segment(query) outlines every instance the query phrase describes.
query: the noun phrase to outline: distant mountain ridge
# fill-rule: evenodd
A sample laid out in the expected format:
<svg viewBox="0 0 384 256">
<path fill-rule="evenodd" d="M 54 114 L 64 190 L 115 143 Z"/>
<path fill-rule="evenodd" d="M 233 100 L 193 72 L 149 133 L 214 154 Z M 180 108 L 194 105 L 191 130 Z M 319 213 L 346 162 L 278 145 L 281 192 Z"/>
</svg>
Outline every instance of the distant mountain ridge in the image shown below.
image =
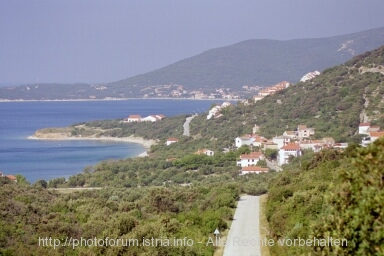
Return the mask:
<svg viewBox="0 0 384 256">
<path fill-rule="evenodd" d="M 209 50 L 200 54 L 150 72 L 103 85 L 65 85 L 55 88 L 50 85 L 33 85 L 28 87 L 24 86 L 10 89 L 0 88 L 0 99 L 89 99 L 122 98 L 183 97 L 190 98 L 195 96 L 191 91 L 198 91 L 203 95 L 217 97 L 222 97 L 214 92 L 219 88 L 229 88 L 233 95 L 244 96 L 242 86 L 247 85 L 253 86 L 257 85 L 261 86 L 270 85 L 286 80 L 294 83 L 299 81 L 302 76 L 311 71 L 324 69 L 336 65 L 341 64 L 357 55 L 384 45 L 384 27 L 351 34 L 332 37 L 315 39 L 297 39 L 284 41 L 260 39 L 248 40 L 232 45 Z M 171 94 L 175 90 L 180 90 L 175 94 Z"/>
<path fill-rule="evenodd" d="M 206 85 L 222 87 L 233 87 L 247 85 L 270 85 L 285 80 L 296 82 L 305 74 L 316 69 L 321 70 L 334 65 L 341 64 L 354 56 L 376 48 L 384 44 L 384 27 L 362 32 L 326 38 L 314 39 L 297 39 L 285 41 L 260 39 L 242 41 L 236 44 L 207 51 L 193 57 L 185 59 L 160 69 L 112 83 L 110 85 L 116 84 L 129 86 L 136 85 L 170 84 L 174 83 L 198 88 Z"/>
</svg>

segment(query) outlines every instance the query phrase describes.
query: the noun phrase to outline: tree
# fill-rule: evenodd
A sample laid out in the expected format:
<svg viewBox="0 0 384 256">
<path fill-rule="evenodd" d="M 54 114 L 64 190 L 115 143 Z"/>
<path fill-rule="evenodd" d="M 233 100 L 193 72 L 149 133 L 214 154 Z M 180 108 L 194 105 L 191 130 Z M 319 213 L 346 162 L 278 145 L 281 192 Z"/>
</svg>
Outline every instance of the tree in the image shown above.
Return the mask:
<svg viewBox="0 0 384 256">
<path fill-rule="evenodd" d="M 20 174 L 16 174 L 16 177 L 18 184 L 23 184 L 28 185 L 30 184 L 24 176 Z"/>
<path fill-rule="evenodd" d="M 48 185 L 46 181 L 44 180 L 39 180 L 33 185 L 36 186 L 41 186 L 43 188 L 47 188 L 47 184 Z"/>
<path fill-rule="evenodd" d="M 264 154 L 266 158 L 271 160 L 275 160 L 277 159 L 278 151 L 277 149 L 273 149 L 267 148 L 264 153 Z"/>
<path fill-rule="evenodd" d="M 384 255 L 384 181 L 384 138 L 380 138 L 367 148 L 357 148 L 357 153 L 355 158 L 350 158 L 350 167 L 346 167 L 340 168 L 339 173 L 341 182 L 334 191 L 329 193 L 327 201 L 330 211 L 327 217 L 318 225 L 314 228 L 314 236 L 317 237 L 344 239 L 348 240 L 348 246 L 318 247 L 316 249 L 330 255 Z"/>
</svg>

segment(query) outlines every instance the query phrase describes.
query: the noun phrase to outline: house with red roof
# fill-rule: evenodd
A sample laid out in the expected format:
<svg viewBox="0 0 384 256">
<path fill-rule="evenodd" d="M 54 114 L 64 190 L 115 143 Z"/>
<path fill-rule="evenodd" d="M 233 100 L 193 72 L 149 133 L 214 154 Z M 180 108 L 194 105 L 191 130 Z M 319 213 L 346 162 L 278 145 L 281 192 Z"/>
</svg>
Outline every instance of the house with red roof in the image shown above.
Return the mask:
<svg viewBox="0 0 384 256">
<path fill-rule="evenodd" d="M 367 123 L 360 123 L 358 129 L 358 133 L 360 134 L 364 134 L 369 135 L 368 130 L 369 129 L 371 124 L 366 122 Z"/>
<path fill-rule="evenodd" d="M 380 137 L 384 136 L 384 131 L 381 131 L 379 126 L 373 126 L 369 123 L 360 123 L 359 125 L 358 132 L 359 134 L 363 134 L 368 135 L 367 137 L 363 138 L 361 144 L 362 146 L 366 146 L 378 139 Z"/>
<path fill-rule="evenodd" d="M 127 122 L 141 122 L 141 116 L 139 115 L 131 115 L 127 118 Z"/>
<path fill-rule="evenodd" d="M 379 131 L 375 132 L 370 132 L 371 143 L 372 142 L 373 142 L 379 138 L 379 137 L 383 137 L 384 135 L 384 131 Z"/>
<path fill-rule="evenodd" d="M 6 177 L 12 181 L 15 182 L 17 182 L 17 178 L 13 175 L 7 175 L 4 177 Z"/>
<path fill-rule="evenodd" d="M 214 151 L 207 149 L 201 149 L 196 152 L 194 153 L 199 155 L 204 154 L 208 156 L 214 156 Z"/>
<path fill-rule="evenodd" d="M 249 145 L 247 146 L 253 145 L 251 146 L 261 147 L 263 143 L 267 141 L 267 139 L 257 134 L 245 134 L 245 135 L 235 138 L 235 146 L 238 148 L 244 145 Z"/>
<path fill-rule="evenodd" d="M 237 161 L 237 165 L 242 167 L 255 166 L 258 162 L 259 160 L 263 160 L 264 158 L 264 156 L 262 152 L 252 152 L 249 154 L 244 154 L 240 155 L 240 159 L 241 160 Z"/>
<path fill-rule="evenodd" d="M 249 166 L 247 167 L 241 167 L 243 168 L 239 171 L 239 175 L 252 174 L 256 174 L 265 173 L 269 171 L 269 169 L 268 168 L 264 168 L 259 166 Z"/>
<path fill-rule="evenodd" d="M 167 146 L 177 142 L 180 141 L 176 138 L 168 138 L 166 142 L 166 144 Z"/>
<path fill-rule="evenodd" d="M 301 156 L 301 152 L 300 145 L 296 143 L 290 143 L 280 148 L 278 154 L 278 164 L 280 165 L 285 164 L 289 162 L 289 157 L 291 156 L 296 157 Z"/>
<path fill-rule="evenodd" d="M 308 125 L 298 125 L 297 132 L 299 140 L 300 139 L 307 138 L 315 134 L 314 128 L 310 128 L 306 126 Z"/>
</svg>

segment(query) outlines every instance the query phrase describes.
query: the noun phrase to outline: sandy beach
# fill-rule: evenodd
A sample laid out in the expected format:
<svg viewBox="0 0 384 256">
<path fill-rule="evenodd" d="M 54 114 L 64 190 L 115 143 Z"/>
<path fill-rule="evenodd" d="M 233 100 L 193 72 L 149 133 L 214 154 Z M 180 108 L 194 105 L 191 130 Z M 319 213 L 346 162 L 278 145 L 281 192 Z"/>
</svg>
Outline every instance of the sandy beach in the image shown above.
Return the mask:
<svg viewBox="0 0 384 256">
<path fill-rule="evenodd" d="M 27 137 L 28 139 L 41 140 L 90 140 L 109 141 L 122 142 L 133 143 L 137 143 L 143 146 L 144 148 L 149 149 L 152 145 L 156 144 L 156 140 L 147 140 L 140 137 L 135 137 L 133 136 L 117 138 L 118 137 L 102 137 L 104 136 L 98 137 L 71 137 L 64 133 L 35 133 L 35 135 Z M 147 152 L 145 151 L 138 156 L 140 157 L 147 156 Z"/>
</svg>

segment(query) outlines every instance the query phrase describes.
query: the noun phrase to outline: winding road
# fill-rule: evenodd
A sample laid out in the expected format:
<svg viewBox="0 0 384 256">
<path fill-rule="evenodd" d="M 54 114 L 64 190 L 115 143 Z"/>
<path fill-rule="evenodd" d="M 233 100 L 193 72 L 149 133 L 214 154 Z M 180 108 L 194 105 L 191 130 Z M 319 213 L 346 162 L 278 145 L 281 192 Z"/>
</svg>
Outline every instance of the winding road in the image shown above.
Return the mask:
<svg viewBox="0 0 384 256">
<path fill-rule="evenodd" d="M 259 219 L 259 196 L 255 196 L 245 195 L 240 198 L 228 236 L 226 242 L 224 250 L 224 256 L 261 256 L 260 235 L 259 226 L 260 228 Z"/>
<path fill-rule="evenodd" d="M 195 114 L 191 116 L 186 118 L 186 120 L 184 124 L 183 125 L 184 130 L 183 135 L 186 136 L 190 136 L 190 134 L 189 125 L 192 119 L 198 115 L 196 114 Z"/>
</svg>

